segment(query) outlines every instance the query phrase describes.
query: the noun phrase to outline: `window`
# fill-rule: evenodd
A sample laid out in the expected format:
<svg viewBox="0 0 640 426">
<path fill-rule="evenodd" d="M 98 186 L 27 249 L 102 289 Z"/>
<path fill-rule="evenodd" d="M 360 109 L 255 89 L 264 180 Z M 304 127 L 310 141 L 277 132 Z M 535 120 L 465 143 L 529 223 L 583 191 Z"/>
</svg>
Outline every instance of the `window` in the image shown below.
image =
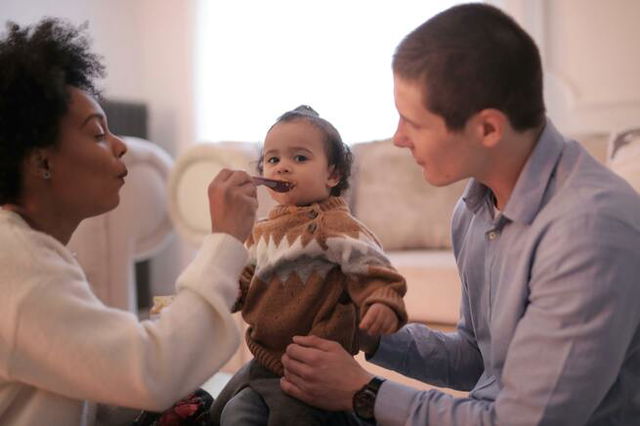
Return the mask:
<svg viewBox="0 0 640 426">
<path fill-rule="evenodd" d="M 199 0 L 197 14 L 195 97 L 196 107 L 196 136 L 198 141 L 262 141 L 269 127 L 280 114 L 302 104 L 310 105 L 339 130 L 345 142 L 354 143 L 390 137 L 395 130 L 398 115 L 394 108 L 391 58 L 395 48 L 404 36 L 431 16 L 461 1 L 445 0 L 402 0 L 394 1 L 358 0 L 328 0 L 313 2 L 287 0 L 241 1 Z"/>
</svg>

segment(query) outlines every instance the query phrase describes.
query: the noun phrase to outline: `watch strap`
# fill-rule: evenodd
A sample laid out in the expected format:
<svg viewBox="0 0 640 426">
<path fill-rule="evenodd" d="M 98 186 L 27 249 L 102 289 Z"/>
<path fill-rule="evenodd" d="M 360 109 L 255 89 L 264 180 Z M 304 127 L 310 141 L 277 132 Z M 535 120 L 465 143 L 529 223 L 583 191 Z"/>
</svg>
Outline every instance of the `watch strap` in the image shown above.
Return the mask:
<svg viewBox="0 0 640 426">
<path fill-rule="evenodd" d="M 374 422 L 374 411 L 375 401 L 379 389 L 385 379 L 378 377 L 373 377 L 370 381 L 354 394 L 353 399 L 353 405 L 355 414 L 361 419 L 370 422 Z"/>
<path fill-rule="evenodd" d="M 385 379 L 376 376 L 371 379 L 371 381 L 365 386 L 372 391 L 377 395 L 377 393 L 380 387 L 385 380 Z"/>
</svg>

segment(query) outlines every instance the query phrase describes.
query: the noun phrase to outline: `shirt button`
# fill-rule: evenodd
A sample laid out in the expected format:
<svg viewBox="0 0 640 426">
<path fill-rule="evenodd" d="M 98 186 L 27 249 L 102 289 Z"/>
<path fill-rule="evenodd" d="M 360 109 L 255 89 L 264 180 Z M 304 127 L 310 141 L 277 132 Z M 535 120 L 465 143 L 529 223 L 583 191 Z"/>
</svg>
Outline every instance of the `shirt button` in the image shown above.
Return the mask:
<svg viewBox="0 0 640 426">
<path fill-rule="evenodd" d="M 308 226 L 308 228 L 309 232 L 313 233 L 315 232 L 317 228 L 317 224 L 315 223 L 310 223 Z"/>
<path fill-rule="evenodd" d="M 487 234 L 488 239 L 490 240 L 494 240 L 496 237 L 497 239 L 498 233 L 495 231 L 489 231 Z"/>
<path fill-rule="evenodd" d="M 315 219 L 318 215 L 318 212 L 315 210 L 311 210 L 308 212 L 308 216 L 313 219 L 314 217 Z"/>
</svg>

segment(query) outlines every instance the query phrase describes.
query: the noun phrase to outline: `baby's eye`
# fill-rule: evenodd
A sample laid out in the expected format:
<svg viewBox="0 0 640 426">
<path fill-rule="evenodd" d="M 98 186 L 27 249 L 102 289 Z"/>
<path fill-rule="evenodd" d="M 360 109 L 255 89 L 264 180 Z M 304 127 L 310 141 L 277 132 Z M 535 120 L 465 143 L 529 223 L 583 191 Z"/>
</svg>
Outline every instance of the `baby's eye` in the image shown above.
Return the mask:
<svg viewBox="0 0 640 426">
<path fill-rule="evenodd" d="M 308 158 L 308 157 L 304 155 L 298 154 L 293 157 L 296 162 L 303 162 L 309 159 Z"/>
<path fill-rule="evenodd" d="M 105 140 L 106 136 L 106 134 L 102 133 L 97 133 L 99 134 L 95 134 L 94 137 L 97 142 L 101 142 Z"/>
<path fill-rule="evenodd" d="M 267 163 L 272 164 L 277 164 L 279 160 L 278 157 L 272 156 L 274 157 L 268 157 L 266 160 Z"/>
</svg>

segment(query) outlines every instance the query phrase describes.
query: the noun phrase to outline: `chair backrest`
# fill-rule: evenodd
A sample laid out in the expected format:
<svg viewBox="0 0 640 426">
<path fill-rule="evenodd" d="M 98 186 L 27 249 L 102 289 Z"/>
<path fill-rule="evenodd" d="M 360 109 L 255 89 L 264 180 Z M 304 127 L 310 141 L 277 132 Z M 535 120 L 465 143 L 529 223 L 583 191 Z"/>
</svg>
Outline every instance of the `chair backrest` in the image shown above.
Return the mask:
<svg viewBox="0 0 640 426">
<path fill-rule="evenodd" d="M 212 179 L 222 168 L 241 169 L 255 175 L 259 151 L 259 144 L 244 142 L 220 142 L 218 143 L 202 143 L 191 146 L 178 157 L 169 179 L 169 212 L 178 233 L 187 241 L 198 248 L 203 238 L 211 232 L 211 223 L 209 215 L 207 192 L 208 185 Z M 259 207 L 257 217 L 264 217 L 275 203 L 263 187 L 259 187 L 258 192 Z"/>
<path fill-rule="evenodd" d="M 157 145 L 146 140 L 133 137 L 123 137 L 129 148 L 124 160 L 129 172 L 120 194 L 120 203 L 117 208 L 105 214 L 84 220 L 77 229 L 68 245 L 83 268 L 96 295 L 107 305 L 137 313 L 137 295 L 134 271 L 134 263 L 151 257 L 165 246 L 173 235 L 173 228 L 168 214 L 166 186 L 173 161 L 167 153 Z"/>
</svg>

